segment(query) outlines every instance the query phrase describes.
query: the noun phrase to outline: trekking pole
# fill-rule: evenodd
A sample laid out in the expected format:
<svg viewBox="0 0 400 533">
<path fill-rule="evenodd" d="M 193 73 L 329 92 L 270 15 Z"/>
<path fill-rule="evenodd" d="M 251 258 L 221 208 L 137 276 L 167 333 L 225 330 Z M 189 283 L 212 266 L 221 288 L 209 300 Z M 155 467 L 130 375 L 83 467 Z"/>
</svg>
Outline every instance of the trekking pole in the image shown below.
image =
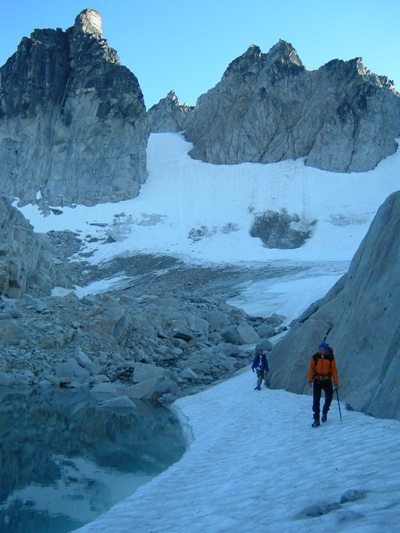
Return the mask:
<svg viewBox="0 0 400 533">
<path fill-rule="evenodd" d="M 339 389 L 335 388 L 337 398 L 338 406 L 341 421 L 342 423 L 342 417 L 340 405 L 338 390 Z"/>
</svg>

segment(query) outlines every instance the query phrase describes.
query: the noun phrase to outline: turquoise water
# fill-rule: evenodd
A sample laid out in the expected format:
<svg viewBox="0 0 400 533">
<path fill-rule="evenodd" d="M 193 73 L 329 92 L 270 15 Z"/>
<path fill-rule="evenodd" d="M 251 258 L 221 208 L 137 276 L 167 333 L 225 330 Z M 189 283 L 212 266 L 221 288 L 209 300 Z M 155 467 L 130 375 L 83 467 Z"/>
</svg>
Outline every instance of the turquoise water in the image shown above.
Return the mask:
<svg viewBox="0 0 400 533">
<path fill-rule="evenodd" d="M 78 528 L 106 511 L 117 502 L 133 493 L 135 489 L 157 475 L 179 459 L 185 451 L 185 439 L 179 422 L 170 410 L 135 401 L 136 407 L 128 412 L 116 409 L 111 410 L 102 406 L 87 393 L 64 390 L 46 391 L 22 391 L 0 390 L 0 533 L 62 533 Z"/>
</svg>

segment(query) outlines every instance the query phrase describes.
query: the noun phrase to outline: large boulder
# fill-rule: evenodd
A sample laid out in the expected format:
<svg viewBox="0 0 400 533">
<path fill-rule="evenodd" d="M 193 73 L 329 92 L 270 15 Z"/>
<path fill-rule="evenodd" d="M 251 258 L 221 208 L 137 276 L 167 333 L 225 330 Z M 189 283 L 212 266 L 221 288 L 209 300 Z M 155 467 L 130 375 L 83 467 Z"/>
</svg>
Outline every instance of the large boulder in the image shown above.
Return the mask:
<svg viewBox="0 0 400 533">
<path fill-rule="evenodd" d="M 324 298 L 313 304 L 297 321 L 289 333 L 273 349 L 270 359 L 271 373 L 270 378 L 271 386 L 301 393 L 306 391 L 306 375 L 310 357 L 318 348 L 319 341 L 325 340 L 334 347 L 339 371 L 342 398 L 353 408 L 378 417 L 400 419 L 400 334 L 399 319 L 400 297 L 399 269 L 400 261 L 400 191 L 390 195 L 379 209 L 369 230 L 352 261 L 348 273 L 340 279 Z"/>
<path fill-rule="evenodd" d="M 6 197 L 0 197 L 0 295 L 10 298 L 21 298 L 28 289 L 37 288 L 40 292 L 48 294 L 53 286 L 56 276 L 54 264 L 49 246 L 44 236 L 34 233 L 32 226 L 24 217 L 10 202 Z"/>
<path fill-rule="evenodd" d="M 102 37 L 102 23 L 100 14 L 90 9 L 82 12 L 76 19 L 74 26 L 65 31 L 47 29 L 34 31 L 29 38 L 23 38 L 16 52 L 0 70 L 0 192 L 18 197 L 22 205 L 44 199 L 50 205 L 81 203 L 89 205 L 106 201 L 116 201 L 136 196 L 140 186 L 146 179 L 146 149 L 149 132 L 143 96 L 137 79 L 129 70 L 121 65 L 117 54 Z"/>
<path fill-rule="evenodd" d="M 396 138 L 400 135 L 400 96 L 395 90 L 392 82 L 385 77 L 374 75 L 365 68 L 360 57 L 349 61 L 333 60 L 315 71 L 306 71 L 296 51 L 291 44 L 281 40 L 266 55 L 254 44 L 241 56 L 232 62 L 217 85 L 199 98 L 195 108 L 188 117 L 185 136 L 194 145 L 190 155 L 194 158 L 217 164 L 235 164 L 245 162 L 270 163 L 287 159 L 304 158 L 307 165 L 336 172 L 366 171 L 373 168 L 383 159 L 397 150 Z"/>
</svg>

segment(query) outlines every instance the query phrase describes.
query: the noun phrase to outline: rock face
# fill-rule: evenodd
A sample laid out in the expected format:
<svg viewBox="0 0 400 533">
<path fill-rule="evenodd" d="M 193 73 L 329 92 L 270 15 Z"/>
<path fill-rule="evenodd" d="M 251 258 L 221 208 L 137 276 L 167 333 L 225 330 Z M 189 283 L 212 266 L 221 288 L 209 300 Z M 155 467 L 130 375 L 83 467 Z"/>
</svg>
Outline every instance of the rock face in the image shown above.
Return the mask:
<svg viewBox="0 0 400 533">
<path fill-rule="evenodd" d="M 150 131 L 154 133 L 160 132 L 180 132 L 185 130 L 188 118 L 194 108 L 185 104 L 180 104 L 177 96 L 174 91 L 170 91 L 167 96 L 149 109 L 147 113 Z"/>
<path fill-rule="evenodd" d="M 280 40 L 267 54 L 263 54 L 257 46 L 251 46 L 245 53 L 230 64 L 219 83 L 215 87 L 199 98 L 196 107 L 189 118 L 185 137 L 195 145 L 189 155 L 195 158 L 217 164 L 234 164 L 244 162 L 256 162 L 267 163 L 302 157 L 307 165 L 336 172 L 366 171 L 373 168 L 383 159 L 397 150 L 395 139 L 400 133 L 400 96 L 387 78 L 370 73 L 363 65 L 360 57 L 349 61 L 333 60 L 315 71 L 306 70 L 292 45 Z"/>
<path fill-rule="evenodd" d="M 379 210 L 367 234 L 354 257 L 348 272 L 329 292 L 325 297 L 311 306 L 297 321 L 290 333 L 274 348 L 270 359 L 271 367 L 271 385 L 275 388 L 282 388 L 301 393 L 306 390 L 306 376 L 310 356 L 317 351 L 319 343 L 324 339 L 335 348 L 341 388 L 341 395 L 353 408 L 378 417 L 400 419 L 400 334 L 399 317 L 400 295 L 399 273 L 400 257 L 400 191 L 389 196 Z"/>
<path fill-rule="evenodd" d="M 295 214 L 290 215 L 284 208 L 281 212 L 269 211 L 256 216 L 253 224 L 250 230 L 250 235 L 254 237 L 259 237 L 267 248 L 273 248 L 290 249 L 297 248 L 303 245 L 308 238 L 312 235 L 312 231 L 317 221 L 315 220 L 307 221 L 301 219 L 299 215 Z"/>
<path fill-rule="evenodd" d="M 54 283 L 56 276 L 53 259 L 46 243 L 45 237 L 34 233 L 32 227 L 19 211 L 11 205 L 6 198 L 0 196 L 0 294 L 9 298 L 19 298 L 29 289 L 37 288 L 42 293 L 48 294 Z"/>
<path fill-rule="evenodd" d="M 88 205 L 104 201 L 116 201 L 137 195 L 141 184 L 146 178 L 146 153 L 148 129 L 143 96 L 136 78 L 129 70 L 120 64 L 117 54 L 102 37 L 102 20 L 95 10 L 85 10 L 76 19 L 74 26 L 67 30 L 35 30 L 29 38 L 23 38 L 16 52 L 0 70 L 0 193 L 18 197 L 23 205 L 43 196 L 50 205 L 83 203 Z"/>
</svg>

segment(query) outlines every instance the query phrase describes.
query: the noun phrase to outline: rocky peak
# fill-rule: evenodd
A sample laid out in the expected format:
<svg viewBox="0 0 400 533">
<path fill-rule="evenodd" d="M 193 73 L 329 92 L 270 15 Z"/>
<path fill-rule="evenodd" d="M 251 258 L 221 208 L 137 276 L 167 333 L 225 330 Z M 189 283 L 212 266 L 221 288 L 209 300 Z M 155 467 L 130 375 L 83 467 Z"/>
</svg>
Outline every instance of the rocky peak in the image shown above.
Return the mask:
<svg viewBox="0 0 400 533">
<path fill-rule="evenodd" d="M 223 79 L 230 76 L 241 75 L 253 70 L 258 70 L 261 68 L 261 64 L 262 54 L 260 49 L 257 45 L 252 44 L 243 54 L 231 62 L 223 75 Z"/>
<path fill-rule="evenodd" d="M 70 44 L 71 66 L 73 67 L 80 68 L 82 64 L 88 61 L 93 63 L 97 61 L 106 61 L 109 63 L 114 63 L 120 65 L 120 61 L 117 52 L 109 46 L 107 40 L 102 37 L 102 20 L 100 14 L 96 11 L 92 9 L 86 9 L 76 17 L 74 26 L 68 30 Z"/>
<path fill-rule="evenodd" d="M 350 172 L 371 170 L 383 159 L 397 150 L 396 138 L 400 136 L 400 98 L 393 85 L 387 78 L 373 74 L 364 67 L 361 57 L 348 61 L 334 60 L 315 71 L 306 71 L 293 45 L 281 39 L 264 55 L 257 46 L 251 46 L 243 55 L 232 61 L 221 80 L 215 87 L 199 97 L 194 111 L 189 118 L 185 132 L 186 137 L 193 145 L 190 156 L 215 164 L 236 164 L 245 162 L 270 163 L 286 159 L 305 158 L 305 164 L 334 172 Z"/>
<path fill-rule="evenodd" d="M 75 22 L 73 30 L 77 33 L 82 33 L 91 35 L 96 38 L 102 38 L 102 20 L 100 14 L 96 11 L 92 9 L 85 9 L 76 17 Z"/>
<path fill-rule="evenodd" d="M 330 75 L 341 77 L 346 77 L 349 81 L 353 76 L 359 83 L 360 81 L 370 83 L 378 88 L 387 88 L 396 93 L 393 81 L 388 79 L 386 76 L 380 76 L 372 72 L 365 66 L 361 57 L 357 57 L 347 61 L 336 59 L 330 61 L 318 69 L 322 72 L 325 71 L 330 73 Z"/>
<path fill-rule="evenodd" d="M 251 74 L 255 74 L 262 70 L 279 69 L 286 71 L 294 67 L 296 71 L 298 67 L 304 69 L 303 65 L 294 47 L 289 43 L 283 40 L 279 40 L 269 51 L 267 54 L 263 54 L 258 46 L 253 44 L 240 56 L 230 63 L 224 74 L 223 79 L 230 76 Z"/>
<path fill-rule="evenodd" d="M 346 61 L 338 59 L 334 59 L 322 66 L 319 70 L 328 72 L 332 75 L 337 75 L 349 78 L 355 76 L 365 76 L 369 71 L 365 67 L 363 63 L 362 58 L 356 56 L 356 58 Z"/>
<path fill-rule="evenodd" d="M 181 104 L 178 97 L 175 92 L 171 90 L 164 99 L 160 100 L 159 104 L 156 105 L 158 105 L 164 102 L 168 105 L 175 107 L 178 107 L 186 111 L 189 111 L 193 109 L 193 106 L 187 105 L 189 104 L 183 103 Z"/>
<path fill-rule="evenodd" d="M 54 205 L 77 203 L 91 204 L 103 201 L 116 201 L 137 195 L 141 184 L 146 178 L 146 152 L 148 129 L 144 100 L 137 78 L 125 67 L 121 65 L 117 54 L 102 36 L 102 21 L 98 12 L 90 9 L 82 11 L 75 20 L 75 25 L 65 31 L 47 29 L 34 31 L 29 39 L 24 37 L 17 51 L 0 70 L 0 158 L 2 162 L 0 169 L 0 193 L 19 198 L 21 203 L 35 202 L 38 190 L 44 200 Z"/>
<path fill-rule="evenodd" d="M 269 64 L 282 65 L 295 65 L 299 67 L 304 67 L 294 47 L 288 42 L 283 40 L 279 40 L 269 51 L 265 56 L 265 58 Z"/>
<path fill-rule="evenodd" d="M 187 120 L 194 108 L 186 104 L 180 104 L 178 97 L 174 91 L 170 91 L 165 98 L 161 99 L 158 103 L 151 107 L 147 113 L 147 116 L 151 132 L 169 132 L 174 131 L 179 132 L 185 129 Z"/>
<path fill-rule="evenodd" d="M 177 103 L 179 106 L 179 100 L 176 94 L 172 89 L 167 95 L 165 99 L 167 101 L 171 102 L 171 103 L 176 105 Z"/>
</svg>

